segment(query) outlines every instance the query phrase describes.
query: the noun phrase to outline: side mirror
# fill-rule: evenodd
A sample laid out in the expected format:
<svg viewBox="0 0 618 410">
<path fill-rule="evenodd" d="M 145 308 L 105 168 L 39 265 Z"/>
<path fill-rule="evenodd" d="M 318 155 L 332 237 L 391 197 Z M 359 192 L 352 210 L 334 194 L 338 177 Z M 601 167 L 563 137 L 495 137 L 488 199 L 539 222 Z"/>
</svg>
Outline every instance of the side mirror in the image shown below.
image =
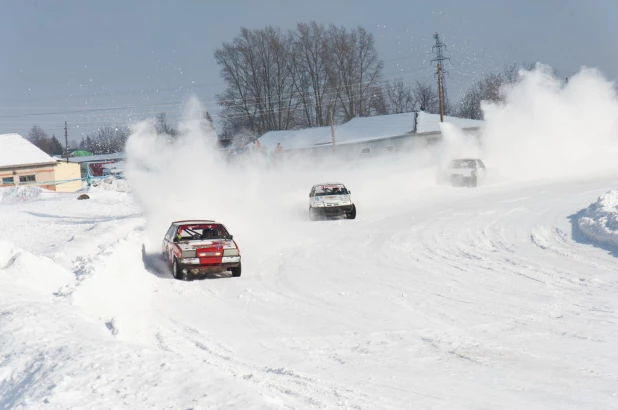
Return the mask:
<svg viewBox="0 0 618 410">
<path fill-rule="evenodd" d="M 178 242 L 178 237 L 175 236 L 173 239 L 173 242 Z"/>
<path fill-rule="evenodd" d="M 351 196 L 352 192 L 353 191 L 348 191 L 348 195 L 349 193 Z"/>
<path fill-rule="evenodd" d="M 229 239 L 232 240 L 233 240 L 233 235 L 229 235 Z"/>
</svg>

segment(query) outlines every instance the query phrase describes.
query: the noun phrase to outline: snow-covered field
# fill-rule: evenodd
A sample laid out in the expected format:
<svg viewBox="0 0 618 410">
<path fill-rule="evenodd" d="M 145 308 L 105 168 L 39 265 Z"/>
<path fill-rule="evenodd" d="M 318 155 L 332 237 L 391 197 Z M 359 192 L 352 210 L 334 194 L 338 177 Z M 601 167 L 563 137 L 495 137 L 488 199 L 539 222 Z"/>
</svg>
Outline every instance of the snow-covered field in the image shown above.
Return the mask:
<svg viewBox="0 0 618 410">
<path fill-rule="evenodd" d="M 146 221 L 130 194 L 93 188 L 90 200 L 78 201 L 75 194 L 47 194 L 0 203 L 0 319 L 0 408 L 423 408 L 618 408 L 618 260 L 615 253 L 582 241 L 572 222 L 575 214 L 618 183 L 618 174 L 587 180 L 488 185 L 473 190 L 436 186 L 417 199 L 380 207 L 378 201 L 359 201 L 359 219 L 352 221 L 309 222 L 304 211 L 284 217 L 288 237 L 276 228 L 260 237 L 227 220 L 243 251 L 245 264 L 242 278 L 214 275 L 202 281 L 174 281 L 155 255 L 143 249 Z M 403 198 L 413 193 L 401 187 Z"/>
<path fill-rule="evenodd" d="M 343 164 L 286 163 L 272 167 L 217 164 L 199 138 L 168 146 L 152 132 L 152 124 L 138 124 L 127 146 L 130 193 L 125 184 L 91 187 L 89 200 L 77 201 L 77 195 L 33 190 L 0 190 L 0 409 L 203 409 L 207 408 L 496 409 L 618 409 L 618 248 L 595 242 L 600 232 L 615 233 L 613 210 L 618 174 L 610 149 L 599 150 L 594 164 L 574 155 L 580 145 L 565 143 L 563 156 L 552 153 L 540 133 L 519 147 L 509 140 L 510 157 L 498 156 L 496 140 L 487 134 L 489 179 L 474 190 L 436 184 L 435 152 Z M 225 223 L 239 244 L 243 258 L 243 276 L 211 275 L 202 281 L 174 281 L 159 256 L 161 240 L 171 219 L 213 218 Z M 309 222 L 307 208 L 310 185 L 326 181 L 343 181 L 351 191 L 359 212 L 356 220 Z M 502 135 L 503 114 L 514 107 L 531 105 L 520 94 L 517 100 L 488 116 L 488 130 Z M 592 89 L 589 79 L 573 77 L 568 87 Z M 522 168 L 530 149 L 545 161 Z M 522 114 L 512 126 L 524 134 L 529 123 Z M 537 127 L 553 138 L 557 132 L 536 119 Z M 610 134 L 596 130 L 597 146 Z M 583 100 L 566 92 L 561 102 Z M 440 155 L 456 156 L 452 143 Z"/>
</svg>

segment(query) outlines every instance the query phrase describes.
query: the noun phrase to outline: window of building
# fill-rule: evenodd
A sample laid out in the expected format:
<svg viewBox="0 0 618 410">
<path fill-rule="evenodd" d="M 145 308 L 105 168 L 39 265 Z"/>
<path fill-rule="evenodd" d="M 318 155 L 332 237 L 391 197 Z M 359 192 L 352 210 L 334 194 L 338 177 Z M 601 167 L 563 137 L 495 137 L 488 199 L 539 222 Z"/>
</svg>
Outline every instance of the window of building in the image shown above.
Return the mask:
<svg viewBox="0 0 618 410">
<path fill-rule="evenodd" d="M 5 185 L 13 185 L 14 183 L 14 178 L 12 177 L 3 177 L 2 180 L 2 184 Z"/>
<path fill-rule="evenodd" d="M 370 154 L 371 152 L 371 148 L 362 148 L 361 153 L 362 154 Z"/>
<path fill-rule="evenodd" d="M 396 147 L 393 145 L 387 145 L 385 148 L 386 151 L 389 152 L 394 152 L 396 151 Z"/>
<path fill-rule="evenodd" d="M 24 176 L 20 176 L 19 179 L 20 183 L 33 182 L 35 182 L 35 175 L 22 175 Z"/>
</svg>

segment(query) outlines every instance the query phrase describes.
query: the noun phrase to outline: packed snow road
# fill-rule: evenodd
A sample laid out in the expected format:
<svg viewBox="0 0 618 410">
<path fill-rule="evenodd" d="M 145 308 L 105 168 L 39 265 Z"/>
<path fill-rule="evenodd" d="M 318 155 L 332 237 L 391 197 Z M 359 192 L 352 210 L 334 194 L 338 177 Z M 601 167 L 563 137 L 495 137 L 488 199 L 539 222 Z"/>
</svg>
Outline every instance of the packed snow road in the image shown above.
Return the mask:
<svg viewBox="0 0 618 410">
<path fill-rule="evenodd" d="M 175 281 L 158 256 L 143 246 L 145 219 L 127 194 L 92 190 L 90 201 L 75 201 L 73 196 L 48 194 L 28 203 L 0 204 L 0 268 L 0 408 L 294 408 L 573 408 L 618 408 L 618 255 L 615 249 L 591 244 L 572 228 L 575 214 L 618 183 L 618 175 L 591 179 L 486 185 L 475 189 L 435 187 L 416 197 L 384 204 L 358 202 L 359 214 L 356 220 L 309 222 L 304 206 L 287 225 L 260 232 L 225 222 L 237 239 L 243 255 L 243 276 L 211 275 L 203 281 Z"/>
</svg>

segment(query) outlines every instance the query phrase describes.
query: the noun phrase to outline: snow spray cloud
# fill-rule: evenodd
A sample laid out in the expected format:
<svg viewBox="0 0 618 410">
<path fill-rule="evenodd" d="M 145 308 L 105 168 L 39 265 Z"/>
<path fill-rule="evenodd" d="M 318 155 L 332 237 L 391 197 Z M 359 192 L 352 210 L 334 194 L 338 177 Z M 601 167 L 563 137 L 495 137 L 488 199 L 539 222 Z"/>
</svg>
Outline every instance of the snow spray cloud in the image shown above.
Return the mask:
<svg viewBox="0 0 618 410">
<path fill-rule="evenodd" d="M 403 201 L 417 197 L 420 189 L 435 185 L 435 176 L 418 177 L 423 160 L 415 161 L 407 157 L 398 161 L 392 158 L 351 161 L 338 161 L 334 159 L 305 157 L 285 158 L 280 163 L 274 163 L 257 154 L 252 158 L 234 160 L 228 163 L 217 147 L 217 135 L 210 125 L 202 119 L 202 107 L 195 98 L 188 103 L 179 127 L 179 136 L 173 138 L 164 134 L 158 134 L 153 120 L 144 121 L 133 126 L 126 148 L 127 159 L 126 174 L 131 184 L 133 194 L 144 210 L 147 220 L 145 244 L 148 252 L 160 252 L 160 241 L 171 221 L 185 219 L 213 219 L 223 222 L 247 247 L 256 248 L 271 246 L 276 242 L 290 243 L 306 234 L 307 230 L 301 224 L 308 224 L 308 195 L 311 185 L 322 182 L 343 182 L 352 190 L 354 199 L 359 205 L 359 219 L 368 209 L 388 206 L 388 201 Z"/>
<path fill-rule="evenodd" d="M 555 178 L 618 170 L 618 100 L 613 84 L 606 80 L 598 70 L 583 68 L 565 84 L 553 75 L 549 67 L 539 64 L 533 71 L 520 71 L 518 82 L 503 89 L 504 103 L 482 103 L 485 121 L 482 142 L 482 147 L 488 167 L 498 169 L 502 178 L 515 179 Z"/>
<path fill-rule="evenodd" d="M 478 135 L 474 135 L 464 131 L 458 127 L 447 122 L 442 122 L 440 126 L 443 137 L 442 143 L 438 146 L 439 150 L 437 156 L 439 163 L 439 168 L 444 169 L 452 159 L 459 158 L 482 158 L 481 148 L 479 142 Z"/>
</svg>

